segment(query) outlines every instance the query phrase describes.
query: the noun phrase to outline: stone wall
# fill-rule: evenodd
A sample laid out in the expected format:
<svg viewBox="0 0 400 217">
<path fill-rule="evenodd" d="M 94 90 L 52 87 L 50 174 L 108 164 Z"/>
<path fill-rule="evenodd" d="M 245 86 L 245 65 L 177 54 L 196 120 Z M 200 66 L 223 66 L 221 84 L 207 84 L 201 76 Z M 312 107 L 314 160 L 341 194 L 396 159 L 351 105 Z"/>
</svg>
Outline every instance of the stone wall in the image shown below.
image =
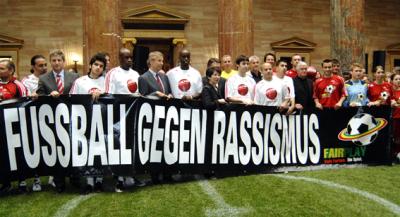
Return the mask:
<svg viewBox="0 0 400 217">
<path fill-rule="evenodd" d="M 24 40 L 24 45 L 19 54 L 19 77 L 21 78 L 26 75 L 30 74 L 30 60 L 33 55 L 37 54 L 41 54 L 48 57 L 50 50 L 57 48 L 63 49 L 66 55 L 66 67 L 70 69 L 73 65 L 72 56 L 76 55 L 79 59 L 78 64 L 82 64 L 82 21 L 81 0 L 2 0 L 0 3 L 0 8 L 2 8 L 2 14 L 0 18 L 0 25 L 1 27 L 0 34 L 5 34 L 15 38 Z"/>
<path fill-rule="evenodd" d="M 79 58 L 78 64 L 82 64 L 82 39 L 83 35 L 82 22 L 82 0 L 0 0 L 0 7 L 6 9 L 0 18 L 1 34 L 5 34 L 25 41 L 19 57 L 20 77 L 29 74 L 30 64 L 30 58 L 37 53 L 47 56 L 51 49 L 60 48 L 64 50 L 67 56 L 67 68 L 73 67 L 72 56 L 76 54 Z M 254 53 L 262 58 L 266 51 L 271 51 L 270 43 L 296 36 L 317 44 L 316 48 L 311 55 L 311 65 L 319 66 L 323 59 L 330 57 L 330 4 L 328 0 L 268 0 L 254 0 Z M 218 5 L 216 0 L 190 0 L 186 1 L 176 0 L 154 0 L 150 3 L 169 7 L 190 15 L 190 20 L 186 27 L 185 32 L 188 42 L 187 47 L 192 51 L 192 65 L 204 74 L 208 58 L 218 56 Z M 372 66 L 372 51 L 377 50 L 384 50 L 388 44 L 400 43 L 400 5 L 397 0 L 366 0 L 365 25 L 367 42 L 366 49 L 370 57 L 369 62 Z M 122 0 L 121 11 L 148 5 L 149 1 L 141 0 Z M 82 73 L 82 65 L 77 69 Z"/>
</svg>

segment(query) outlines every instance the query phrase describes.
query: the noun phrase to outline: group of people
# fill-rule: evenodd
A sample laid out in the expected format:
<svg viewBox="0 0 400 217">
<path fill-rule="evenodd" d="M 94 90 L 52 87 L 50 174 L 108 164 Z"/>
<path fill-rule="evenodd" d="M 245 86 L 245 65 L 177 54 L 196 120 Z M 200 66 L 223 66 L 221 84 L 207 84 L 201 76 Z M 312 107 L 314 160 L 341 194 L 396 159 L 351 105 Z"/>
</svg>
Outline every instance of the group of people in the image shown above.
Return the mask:
<svg viewBox="0 0 400 217">
<path fill-rule="evenodd" d="M 150 52 L 147 59 L 148 71 L 141 75 L 132 69 L 133 61 L 132 53 L 129 49 L 123 48 L 119 52 L 119 66 L 109 70 L 110 60 L 110 55 L 106 53 L 97 53 L 90 60 L 88 74 L 80 77 L 77 73 L 64 70 L 65 56 L 61 50 L 55 50 L 50 53 L 50 59 L 51 71 L 47 72 L 47 62 L 45 57 L 41 55 L 35 55 L 31 60 L 32 74 L 19 81 L 14 77 L 15 65 L 11 60 L 0 60 L 0 100 L 4 100 L 27 96 L 37 99 L 41 95 L 49 95 L 56 98 L 64 94 L 90 94 L 95 102 L 103 94 L 129 94 L 167 100 L 173 98 L 185 100 L 201 100 L 206 109 L 217 109 L 229 103 L 252 105 L 274 106 L 279 108 L 280 112 L 290 115 L 298 111 L 307 110 L 314 108 L 320 109 L 362 106 L 372 106 L 389 105 L 393 107 L 394 149 L 393 154 L 400 160 L 400 71 L 393 72 L 389 82 L 381 65 L 374 72 L 374 81 L 368 82 L 360 64 L 354 63 L 351 67 L 350 77 L 345 76 L 346 72 L 341 74 L 339 61 L 327 59 L 321 63 L 322 73 L 318 73 L 314 67 L 307 65 L 298 54 L 292 56 L 292 68 L 288 70 L 288 63 L 283 60 L 276 61 L 276 56 L 272 53 L 265 54 L 263 63 L 257 55 L 248 57 L 241 55 L 233 61 L 231 56 L 227 55 L 223 56 L 221 61 L 217 58 L 210 58 L 207 64 L 207 69 L 204 77 L 190 64 L 191 54 L 186 48 L 179 53 L 179 65 L 167 72 L 163 72 L 163 54 L 158 51 Z M 126 185 L 144 186 L 143 182 L 133 177 L 127 177 L 115 176 L 116 182 L 115 190 L 120 193 Z M 89 192 L 95 189 L 102 189 L 102 177 L 87 177 L 85 192 Z M 60 192 L 65 191 L 65 176 L 56 175 L 50 178 L 50 183 Z M 39 176 L 34 179 L 32 190 L 37 191 L 42 190 Z M 4 182 L 1 187 L 0 192 L 7 191 L 11 188 L 10 182 Z M 27 191 L 26 182 L 21 178 L 18 188 L 22 191 Z M 160 174 L 152 174 L 152 182 L 159 183 Z"/>
</svg>

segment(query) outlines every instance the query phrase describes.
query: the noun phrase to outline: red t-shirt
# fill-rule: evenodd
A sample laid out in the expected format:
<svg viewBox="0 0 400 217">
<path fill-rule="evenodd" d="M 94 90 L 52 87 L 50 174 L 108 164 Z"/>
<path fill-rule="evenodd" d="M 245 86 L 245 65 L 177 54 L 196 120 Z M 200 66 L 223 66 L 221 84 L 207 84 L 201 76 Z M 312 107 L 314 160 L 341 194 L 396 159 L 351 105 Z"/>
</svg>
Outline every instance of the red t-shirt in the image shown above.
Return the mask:
<svg viewBox="0 0 400 217">
<path fill-rule="evenodd" d="M 346 92 L 343 79 L 338 76 L 334 75 L 330 76 L 332 77 L 322 77 L 316 80 L 314 84 L 314 99 L 318 99 L 322 106 L 332 108 L 336 105 L 335 104 L 339 102 L 340 98 L 347 95 Z"/>
<path fill-rule="evenodd" d="M 391 97 L 391 100 L 393 100 L 397 101 L 398 104 L 400 101 L 400 90 L 395 90 L 393 89 Z M 400 107 L 396 107 L 393 109 L 392 116 L 394 118 L 400 118 Z"/>
<path fill-rule="evenodd" d="M 285 75 L 290 77 L 293 78 L 297 77 L 297 71 L 293 69 L 289 69 L 291 70 L 286 71 Z"/>
<path fill-rule="evenodd" d="M 0 91 L 1 99 L 4 100 L 15 98 L 22 97 L 27 95 L 27 90 L 22 83 L 17 80 L 14 79 L 16 78 L 12 78 L 8 83 L 0 83 Z"/>
<path fill-rule="evenodd" d="M 392 94 L 392 88 L 391 84 L 387 82 L 383 82 L 382 84 L 378 84 L 375 82 L 373 82 L 369 84 L 368 89 L 368 97 L 371 102 L 373 102 L 379 99 L 383 100 L 382 101 L 382 104 L 386 105 L 390 105 L 390 98 Z"/>
</svg>

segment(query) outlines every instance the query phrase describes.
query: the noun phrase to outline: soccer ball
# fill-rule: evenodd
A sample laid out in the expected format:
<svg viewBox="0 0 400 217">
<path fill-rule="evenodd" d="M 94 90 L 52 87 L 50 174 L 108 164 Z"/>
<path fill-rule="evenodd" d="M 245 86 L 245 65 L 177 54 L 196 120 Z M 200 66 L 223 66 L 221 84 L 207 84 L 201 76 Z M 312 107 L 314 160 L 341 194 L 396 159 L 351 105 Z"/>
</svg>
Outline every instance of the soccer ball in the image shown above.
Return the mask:
<svg viewBox="0 0 400 217">
<path fill-rule="evenodd" d="M 382 99 L 385 100 L 387 100 L 389 96 L 388 92 L 384 91 L 382 93 L 381 91 L 381 95 L 380 93 Z"/>
<path fill-rule="evenodd" d="M 326 88 L 326 92 L 330 93 L 331 95 L 334 90 L 336 88 L 332 85 L 328 85 Z"/>
<path fill-rule="evenodd" d="M 352 117 L 348 123 L 347 128 L 347 134 L 351 136 L 354 136 L 365 133 L 369 131 L 377 126 L 377 122 L 374 117 L 369 114 L 364 113 L 360 113 Z M 371 144 L 377 137 L 378 135 L 378 131 L 376 131 L 371 133 L 357 139 L 352 140 L 353 143 L 360 146 L 363 146 Z"/>
</svg>

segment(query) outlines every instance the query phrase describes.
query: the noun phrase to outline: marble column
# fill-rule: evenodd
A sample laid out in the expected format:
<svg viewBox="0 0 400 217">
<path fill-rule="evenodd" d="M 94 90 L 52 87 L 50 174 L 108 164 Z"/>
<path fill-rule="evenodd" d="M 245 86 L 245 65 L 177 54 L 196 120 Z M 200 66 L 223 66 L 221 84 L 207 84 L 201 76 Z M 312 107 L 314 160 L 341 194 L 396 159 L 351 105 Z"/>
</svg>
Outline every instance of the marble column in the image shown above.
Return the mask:
<svg viewBox="0 0 400 217">
<path fill-rule="evenodd" d="M 219 35 L 218 39 L 219 47 L 219 54 L 220 58 L 224 55 L 228 54 L 232 56 L 233 60 L 239 55 L 242 54 L 249 56 L 254 54 L 254 45 L 253 41 L 254 39 L 253 4 L 253 0 L 218 0 L 218 13 L 219 18 L 218 23 L 218 29 Z"/>
<path fill-rule="evenodd" d="M 365 47 L 364 26 L 364 22 L 365 0 L 331 0 L 331 57 L 339 60 L 342 66 L 342 70 L 349 70 L 352 63 L 357 62 L 363 64 L 365 63 Z"/>
<path fill-rule="evenodd" d="M 173 66 L 171 67 L 175 67 L 179 61 L 179 54 L 185 47 L 187 43 L 187 39 L 175 38 L 172 42 L 174 46 L 173 57 Z"/>
<path fill-rule="evenodd" d="M 83 36 L 84 72 L 86 73 L 88 69 L 88 64 L 92 55 L 98 52 L 106 52 L 110 54 L 111 67 L 119 66 L 118 59 L 118 52 L 122 45 L 122 39 L 121 37 L 122 29 L 120 17 L 120 0 L 83 0 L 83 30 L 84 28 Z"/>
</svg>

